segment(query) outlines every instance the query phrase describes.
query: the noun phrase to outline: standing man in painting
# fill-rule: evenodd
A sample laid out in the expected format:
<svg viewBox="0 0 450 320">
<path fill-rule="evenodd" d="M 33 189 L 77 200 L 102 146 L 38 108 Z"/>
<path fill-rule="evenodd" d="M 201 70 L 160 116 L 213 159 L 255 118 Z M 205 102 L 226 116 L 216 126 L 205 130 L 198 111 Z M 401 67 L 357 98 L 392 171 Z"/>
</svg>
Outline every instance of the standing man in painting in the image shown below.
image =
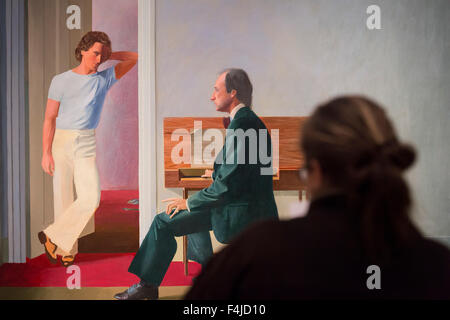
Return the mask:
<svg viewBox="0 0 450 320">
<path fill-rule="evenodd" d="M 116 299 L 122 300 L 141 299 L 158 299 L 158 289 L 175 254 L 177 246 L 175 236 L 189 235 L 188 257 L 203 264 L 213 254 L 209 230 L 213 230 L 218 242 L 226 243 L 256 220 L 271 218 L 277 220 L 278 214 L 273 192 L 273 180 L 270 157 L 266 163 L 261 160 L 260 147 L 265 144 L 266 148 L 262 153 L 271 151 L 271 139 L 264 124 L 251 109 L 252 93 L 252 85 L 246 72 L 241 69 L 228 69 L 220 74 L 216 81 L 211 99 L 215 103 L 217 111 L 229 113 L 231 118 L 224 146 L 216 158 L 212 175 L 213 183 L 208 187 L 186 199 L 171 198 L 163 201 L 170 201 L 165 212 L 159 214 L 155 217 L 149 230 L 129 268 L 129 272 L 137 275 L 142 280 L 123 292 L 115 295 Z M 238 137 L 238 133 L 256 133 L 254 139 Z M 266 136 L 262 138 L 258 133 L 265 130 Z"/>
<path fill-rule="evenodd" d="M 138 55 L 134 52 L 112 52 L 110 39 L 106 33 L 91 31 L 83 36 L 75 51 L 76 58 L 81 63 L 75 68 L 54 76 L 51 83 L 48 96 L 43 129 L 43 146 L 42 167 L 44 171 L 53 177 L 54 204 L 55 222 L 38 234 L 39 240 L 44 246 L 46 254 L 51 262 L 56 262 L 59 254 L 64 267 L 73 263 L 78 247 L 78 238 L 94 214 L 99 204 L 100 198 L 100 185 L 96 162 L 96 149 L 95 130 L 99 122 L 101 112 L 106 95 L 111 86 L 131 69 L 137 63 Z M 99 65 L 109 59 L 122 61 L 114 66 L 102 71 L 98 72 Z M 74 201 L 73 186 L 74 184 L 77 197 Z"/>
</svg>

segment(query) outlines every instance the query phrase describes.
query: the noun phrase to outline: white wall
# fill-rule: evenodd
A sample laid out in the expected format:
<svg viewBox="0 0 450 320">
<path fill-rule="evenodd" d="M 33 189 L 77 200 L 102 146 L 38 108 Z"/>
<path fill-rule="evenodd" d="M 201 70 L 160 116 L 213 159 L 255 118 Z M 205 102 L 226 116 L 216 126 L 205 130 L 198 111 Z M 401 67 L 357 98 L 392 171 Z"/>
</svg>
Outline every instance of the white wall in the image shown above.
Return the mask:
<svg viewBox="0 0 450 320">
<path fill-rule="evenodd" d="M 304 116 L 309 114 L 318 103 L 335 95 L 346 93 L 364 93 L 383 103 L 394 121 L 401 137 L 415 144 L 419 152 L 419 160 L 409 175 L 416 202 L 414 217 L 426 235 L 437 237 L 450 237 L 450 178 L 449 169 L 450 145 L 447 140 L 450 136 L 450 127 L 447 123 L 450 117 L 450 22 L 450 1 L 402 0 L 397 1 L 363 0 L 297 0 L 293 1 L 229 0 L 156 0 L 156 73 L 158 205 L 161 212 L 164 208 L 160 200 L 168 197 L 181 196 L 181 190 L 164 189 L 163 136 L 163 118 L 171 116 L 221 116 L 209 100 L 217 73 L 225 67 L 242 67 L 248 72 L 254 86 L 254 111 L 261 116 Z M 380 5 L 382 30 L 368 30 L 366 26 L 366 8 L 372 4 Z M 282 215 L 286 216 L 290 203 L 297 200 L 297 194 L 277 192 L 276 197 Z"/>
</svg>

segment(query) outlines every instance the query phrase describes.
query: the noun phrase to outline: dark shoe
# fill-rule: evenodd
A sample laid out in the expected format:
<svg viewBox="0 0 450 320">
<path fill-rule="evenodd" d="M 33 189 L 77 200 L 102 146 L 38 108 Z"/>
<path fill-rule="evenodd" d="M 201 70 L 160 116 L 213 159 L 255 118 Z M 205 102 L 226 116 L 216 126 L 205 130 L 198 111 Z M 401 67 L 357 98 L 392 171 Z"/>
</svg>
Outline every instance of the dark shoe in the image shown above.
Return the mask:
<svg viewBox="0 0 450 320">
<path fill-rule="evenodd" d="M 140 284 L 142 283 L 137 283 L 132 286 L 123 292 L 119 293 L 114 296 L 115 299 L 120 300 L 157 300 L 158 298 L 158 287 L 146 285 Z"/>
<path fill-rule="evenodd" d="M 62 256 L 60 260 L 61 264 L 65 267 L 67 267 L 73 264 L 74 260 L 74 256 L 70 255 L 66 256 Z"/>
<path fill-rule="evenodd" d="M 57 256 L 55 252 L 56 252 L 57 246 L 53 243 L 50 240 L 43 231 L 42 231 L 38 233 L 38 237 L 40 241 L 44 246 L 45 251 L 47 256 L 51 263 L 57 263 Z"/>
</svg>

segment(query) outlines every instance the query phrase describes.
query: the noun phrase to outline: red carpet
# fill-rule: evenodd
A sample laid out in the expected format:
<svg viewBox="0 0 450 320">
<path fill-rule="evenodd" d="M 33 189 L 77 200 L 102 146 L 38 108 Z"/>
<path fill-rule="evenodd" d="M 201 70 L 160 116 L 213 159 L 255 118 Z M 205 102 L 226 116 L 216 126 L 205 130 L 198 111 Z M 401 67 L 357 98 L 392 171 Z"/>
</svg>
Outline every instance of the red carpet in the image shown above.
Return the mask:
<svg viewBox="0 0 450 320">
<path fill-rule="evenodd" d="M 135 254 L 131 253 L 79 253 L 76 258 L 76 265 L 80 267 L 81 275 L 81 287 L 127 287 L 139 281 L 139 277 L 127 272 L 129 265 Z M 0 266 L 0 287 L 66 287 L 66 281 L 72 275 L 65 272 L 68 270 L 59 264 L 50 264 L 45 254 L 30 260 L 31 259 L 27 259 L 27 263 L 19 264 L 13 264 L 7 263 Z M 182 262 L 172 262 L 162 282 L 161 286 L 186 286 L 192 284 L 192 277 L 197 275 L 201 269 L 201 265 L 195 262 L 189 262 L 189 275 L 184 277 L 184 267 Z"/>
<path fill-rule="evenodd" d="M 76 257 L 76 264 L 81 268 L 81 287 L 125 287 L 130 286 L 138 281 L 138 277 L 127 272 L 129 265 L 135 254 L 126 252 L 137 252 L 139 245 L 139 205 L 127 202 L 140 196 L 137 190 L 113 190 L 111 191 L 102 191 L 100 205 L 95 214 L 96 231 L 92 234 L 79 239 L 79 253 Z M 71 275 L 66 273 L 66 269 L 59 264 L 52 265 L 44 254 L 33 259 L 27 259 L 27 263 L 19 264 L 4 264 L 0 266 L 0 287 L 65 287 L 67 280 Z M 180 262 L 172 262 L 161 285 L 166 286 L 180 286 L 191 285 L 192 277 L 198 274 L 201 268 L 200 264 L 193 262 L 189 262 L 189 275 L 184 277 L 184 265 Z"/>
</svg>

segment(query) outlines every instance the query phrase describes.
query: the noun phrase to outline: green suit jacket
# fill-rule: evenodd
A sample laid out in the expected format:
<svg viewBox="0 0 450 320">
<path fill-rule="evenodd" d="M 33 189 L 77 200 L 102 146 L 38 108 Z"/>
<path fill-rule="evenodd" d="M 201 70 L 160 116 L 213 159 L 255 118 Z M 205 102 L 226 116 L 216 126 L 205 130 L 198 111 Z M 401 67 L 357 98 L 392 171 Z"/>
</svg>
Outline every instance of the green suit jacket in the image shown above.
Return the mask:
<svg viewBox="0 0 450 320">
<path fill-rule="evenodd" d="M 217 240 L 222 243 L 229 243 L 231 239 L 250 224 L 258 220 L 269 218 L 279 218 L 273 192 L 272 160 L 271 139 L 267 129 L 264 124 L 250 108 L 244 107 L 238 111 L 228 127 L 224 145 L 221 151 L 217 156 L 214 164 L 213 183 L 208 187 L 188 198 L 188 206 L 190 210 L 197 209 L 211 209 L 211 226 Z"/>
</svg>

